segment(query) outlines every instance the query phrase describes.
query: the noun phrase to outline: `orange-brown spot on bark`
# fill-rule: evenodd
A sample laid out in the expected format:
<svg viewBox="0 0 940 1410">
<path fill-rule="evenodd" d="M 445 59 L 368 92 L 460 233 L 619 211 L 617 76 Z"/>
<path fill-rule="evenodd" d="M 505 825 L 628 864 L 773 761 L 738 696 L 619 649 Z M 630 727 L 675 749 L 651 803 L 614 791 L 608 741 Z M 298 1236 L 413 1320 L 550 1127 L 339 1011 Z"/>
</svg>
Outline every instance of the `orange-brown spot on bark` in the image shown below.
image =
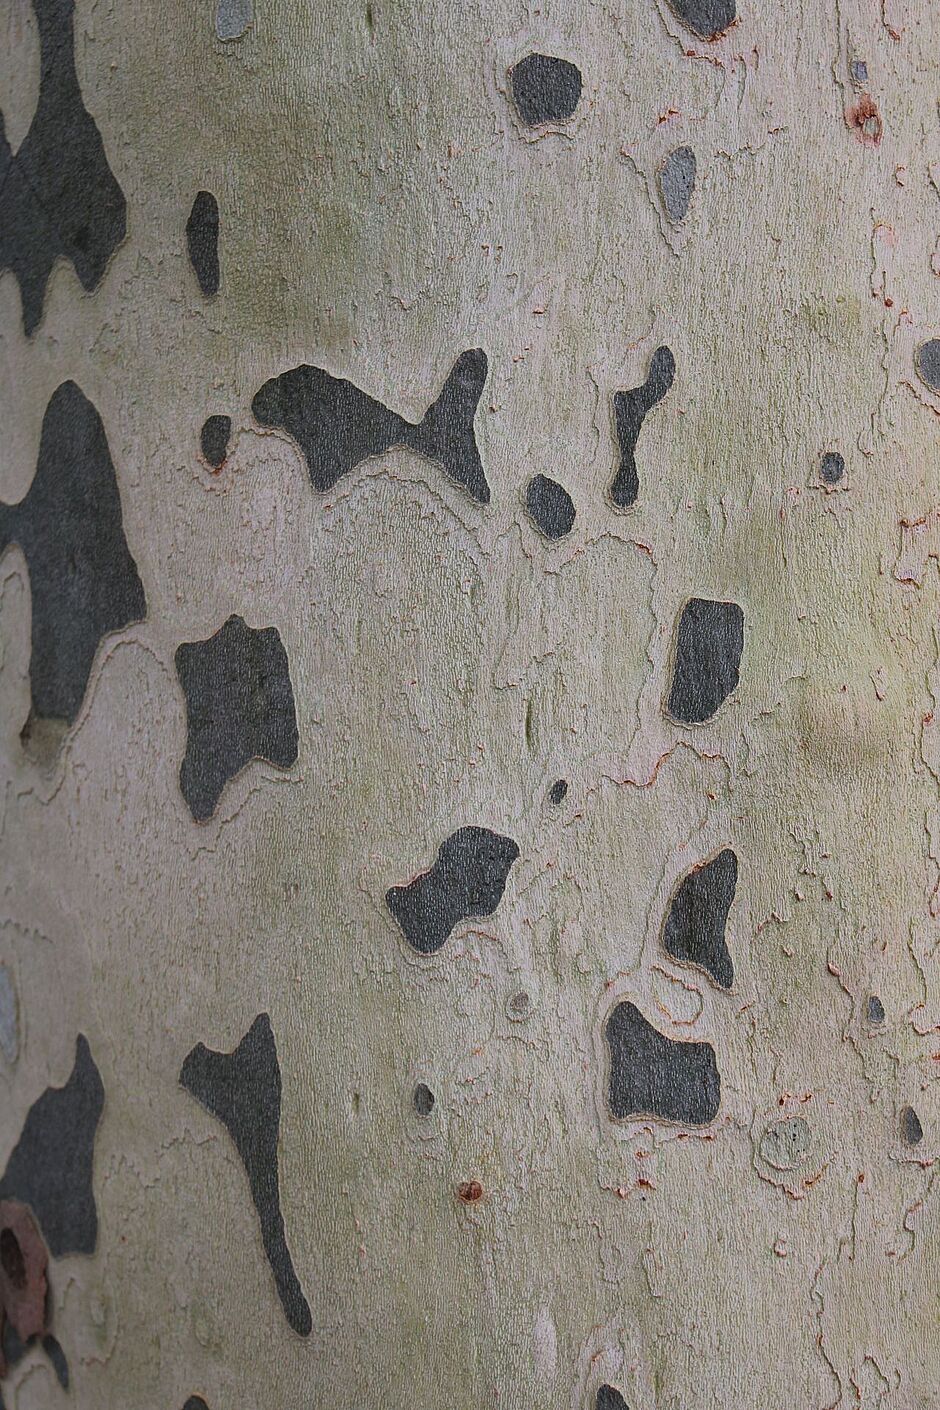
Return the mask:
<svg viewBox="0 0 940 1410">
<path fill-rule="evenodd" d="M 883 123 L 877 105 L 869 94 L 863 94 L 856 104 L 849 105 L 845 111 L 846 124 L 863 145 L 876 147 L 880 144 L 883 133 Z"/>
<path fill-rule="evenodd" d="M 472 1180 L 458 1184 L 457 1191 L 458 1198 L 465 1204 L 473 1204 L 479 1202 L 483 1196 L 483 1188 L 481 1183 L 476 1180 Z"/>
</svg>

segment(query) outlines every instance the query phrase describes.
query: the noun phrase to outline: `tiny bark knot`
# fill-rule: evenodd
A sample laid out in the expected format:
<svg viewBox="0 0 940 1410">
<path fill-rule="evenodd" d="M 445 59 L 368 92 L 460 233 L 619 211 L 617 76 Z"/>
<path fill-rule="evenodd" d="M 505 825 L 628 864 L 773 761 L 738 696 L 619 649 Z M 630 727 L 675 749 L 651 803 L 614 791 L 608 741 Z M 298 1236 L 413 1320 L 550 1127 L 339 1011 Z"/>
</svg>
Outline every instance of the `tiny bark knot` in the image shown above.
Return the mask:
<svg viewBox="0 0 940 1410">
<path fill-rule="evenodd" d="M 478 1202 L 482 1199 L 484 1193 L 482 1184 L 476 1180 L 471 1180 L 458 1185 L 457 1190 L 457 1194 L 460 1201 L 466 1204 L 474 1204 Z"/>
</svg>

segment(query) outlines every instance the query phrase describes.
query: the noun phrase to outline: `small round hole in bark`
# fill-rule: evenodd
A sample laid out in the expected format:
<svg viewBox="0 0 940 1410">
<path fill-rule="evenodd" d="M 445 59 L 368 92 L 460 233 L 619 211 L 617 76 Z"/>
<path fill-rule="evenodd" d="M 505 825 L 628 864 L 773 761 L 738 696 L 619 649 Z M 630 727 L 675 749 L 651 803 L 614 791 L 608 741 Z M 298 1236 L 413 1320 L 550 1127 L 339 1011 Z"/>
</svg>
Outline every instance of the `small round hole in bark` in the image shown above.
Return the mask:
<svg viewBox="0 0 940 1410">
<path fill-rule="evenodd" d="M 552 805 L 557 806 L 563 802 L 566 796 L 568 789 L 568 785 L 566 779 L 560 779 L 551 785 L 549 792 L 549 800 Z"/>
</svg>

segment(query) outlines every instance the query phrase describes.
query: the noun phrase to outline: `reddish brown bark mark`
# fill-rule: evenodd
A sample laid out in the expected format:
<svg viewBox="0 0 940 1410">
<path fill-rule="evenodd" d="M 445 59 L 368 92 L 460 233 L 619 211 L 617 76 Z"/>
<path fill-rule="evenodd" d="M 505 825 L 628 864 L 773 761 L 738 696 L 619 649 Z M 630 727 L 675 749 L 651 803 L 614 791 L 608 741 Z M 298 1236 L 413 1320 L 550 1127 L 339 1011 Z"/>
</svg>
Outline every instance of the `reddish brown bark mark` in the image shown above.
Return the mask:
<svg viewBox="0 0 940 1410">
<path fill-rule="evenodd" d="M 857 103 L 848 106 L 845 111 L 845 123 L 863 145 L 874 147 L 880 145 L 883 133 L 883 122 L 877 105 L 869 94 L 863 94 Z"/>
</svg>

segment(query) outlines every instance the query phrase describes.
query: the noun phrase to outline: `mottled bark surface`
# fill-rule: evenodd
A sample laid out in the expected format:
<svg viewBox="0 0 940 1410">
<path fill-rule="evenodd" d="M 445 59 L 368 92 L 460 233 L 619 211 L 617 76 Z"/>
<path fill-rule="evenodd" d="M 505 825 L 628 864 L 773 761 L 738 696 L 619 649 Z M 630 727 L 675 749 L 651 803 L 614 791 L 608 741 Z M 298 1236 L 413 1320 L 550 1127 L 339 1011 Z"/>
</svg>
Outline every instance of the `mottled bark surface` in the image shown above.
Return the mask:
<svg viewBox="0 0 940 1410">
<path fill-rule="evenodd" d="M 937 1157 L 940 1146 L 940 12 L 925 0 L 767 5 L 76 1 L 74 75 L 127 216 L 84 228 L 18 159 L 40 102 L 40 27 L 26 0 L 0 9 L 0 502 L 28 495 L 48 403 L 74 381 L 101 419 L 120 496 L 120 530 L 146 597 L 146 615 L 106 616 L 71 719 L 31 719 L 31 600 L 64 632 L 84 611 L 80 558 L 32 585 L 15 531 L 0 561 L 0 1164 L 13 1202 L 30 1200 L 22 1132 L 47 1089 L 67 1089 L 80 1034 L 104 1087 L 93 1141 L 94 1252 L 50 1249 L 45 1340 L 4 1347 L 6 1404 L 16 1410 L 929 1410 L 940 1388 Z M 192 811 L 179 784 L 190 741 L 178 648 L 215 641 L 230 686 L 199 707 L 212 788 Z M 291 406 L 313 451 L 251 411 L 259 389 L 295 367 L 329 413 Z M 721 953 L 704 881 L 683 893 L 683 940 L 663 928 L 685 878 L 730 848 L 738 861 Z M 215 636 L 233 616 L 281 647 L 276 671 L 253 649 L 255 676 Z M 684 715 L 675 701 L 681 622 L 694 599 L 693 689 Z M 485 386 L 447 380 L 462 354 L 482 350 Z M 406 912 L 421 945 L 396 920 L 387 896 L 419 883 Z M 570 496 L 527 511 L 537 475 Z M 57 254 L 34 329 L 42 248 Z"/>
</svg>

